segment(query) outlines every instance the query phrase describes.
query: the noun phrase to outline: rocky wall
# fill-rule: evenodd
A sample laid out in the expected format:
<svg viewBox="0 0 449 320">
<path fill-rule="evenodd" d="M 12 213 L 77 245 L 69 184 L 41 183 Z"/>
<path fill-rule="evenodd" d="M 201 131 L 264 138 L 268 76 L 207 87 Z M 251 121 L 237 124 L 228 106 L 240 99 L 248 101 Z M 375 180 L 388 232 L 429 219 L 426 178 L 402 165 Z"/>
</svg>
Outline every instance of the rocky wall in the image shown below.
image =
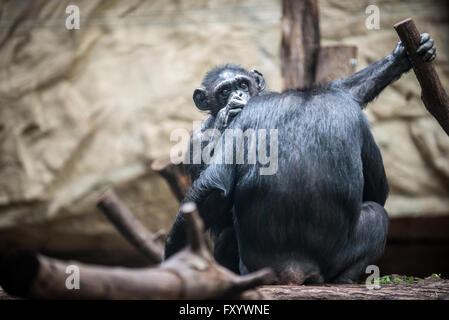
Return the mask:
<svg viewBox="0 0 449 320">
<path fill-rule="evenodd" d="M 190 96 L 206 71 L 213 66 L 228 62 L 236 62 L 263 72 L 270 89 L 279 90 L 281 85 L 279 53 L 281 5 L 277 0 L 213 1 L 174 0 L 130 1 L 95 0 L 75 1 L 47 0 L 0 1 L 0 253 L 20 246 L 55 254 L 91 258 L 96 251 L 105 253 L 100 260 L 113 263 L 125 255 L 135 258 L 135 253 L 95 207 L 95 201 L 105 188 L 113 185 L 122 199 L 152 231 L 169 228 L 178 206 L 164 181 L 150 171 L 150 160 L 170 154 L 170 133 L 177 128 L 192 129 L 192 121 L 205 118 L 194 106 Z M 428 114 L 419 98 L 420 88 L 411 72 L 387 89 L 367 110 L 376 140 L 381 147 L 391 187 L 387 208 L 391 217 L 449 215 L 449 139 Z M 391 25 L 411 15 L 420 29 L 431 33 L 438 47 L 436 66 L 446 89 L 449 82 L 449 21 L 445 1 L 376 1 L 381 17 L 379 30 L 368 30 L 365 25 L 367 1 L 323 0 L 320 5 L 322 44 L 355 44 L 359 50 L 358 70 L 390 53 L 398 40 Z M 77 3 L 81 15 L 80 30 L 66 30 L 66 6 Z"/>
</svg>

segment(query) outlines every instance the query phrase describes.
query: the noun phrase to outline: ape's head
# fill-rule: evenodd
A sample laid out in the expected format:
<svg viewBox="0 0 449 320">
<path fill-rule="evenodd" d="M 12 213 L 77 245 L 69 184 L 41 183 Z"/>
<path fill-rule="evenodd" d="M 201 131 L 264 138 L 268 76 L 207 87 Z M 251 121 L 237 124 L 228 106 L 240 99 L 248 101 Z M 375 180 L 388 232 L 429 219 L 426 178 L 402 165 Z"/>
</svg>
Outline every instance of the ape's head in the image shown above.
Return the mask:
<svg viewBox="0 0 449 320">
<path fill-rule="evenodd" d="M 208 111 L 215 116 L 221 108 L 226 106 L 229 101 L 234 95 L 238 95 L 246 102 L 253 96 L 258 95 L 265 87 L 265 81 L 262 74 L 256 70 L 249 71 L 235 64 L 227 64 L 213 69 L 206 74 L 202 82 L 203 88 L 196 88 L 193 94 L 193 99 L 197 108 L 203 111 Z"/>
</svg>

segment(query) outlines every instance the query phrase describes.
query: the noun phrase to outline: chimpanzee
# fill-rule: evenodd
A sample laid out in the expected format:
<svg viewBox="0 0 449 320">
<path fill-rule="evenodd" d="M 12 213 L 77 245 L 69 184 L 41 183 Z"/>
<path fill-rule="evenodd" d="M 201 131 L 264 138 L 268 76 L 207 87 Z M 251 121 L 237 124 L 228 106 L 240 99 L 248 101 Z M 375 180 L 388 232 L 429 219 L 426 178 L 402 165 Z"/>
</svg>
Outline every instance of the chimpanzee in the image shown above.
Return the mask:
<svg viewBox="0 0 449 320">
<path fill-rule="evenodd" d="M 200 141 L 201 147 L 200 152 L 208 143 L 207 139 L 203 139 L 204 132 L 209 129 L 216 129 L 222 132 L 229 124 L 232 120 L 244 107 L 249 99 L 264 90 L 265 86 L 265 81 L 263 75 L 258 71 L 254 69 L 248 72 L 247 70 L 235 64 L 227 64 L 213 69 L 207 73 L 202 82 L 203 88 L 198 88 L 194 90 L 193 99 L 197 108 L 202 111 L 208 111 L 209 117 L 202 123 L 201 127 L 194 131 L 191 136 L 188 157 L 189 171 L 194 181 L 205 166 L 201 161 L 194 161 L 193 148 L 194 141 Z"/>
<path fill-rule="evenodd" d="M 292 284 L 333 282 L 344 283 L 356 281 L 367 265 L 377 260 L 382 254 L 385 244 L 389 218 L 384 208 L 389 189 L 381 155 L 371 133 L 368 122 L 361 110 L 388 85 L 410 69 L 411 65 L 404 47 L 399 43 L 391 54 L 346 79 L 334 81 L 324 86 L 254 95 L 242 110 L 228 125 L 228 129 L 246 129 L 264 130 L 277 129 L 278 169 L 274 175 L 260 175 L 260 162 L 237 164 L 221 164 L 219 158 L 240 148 L 247 150 L 249 145 L 246 140 L 214 154 L 215 161 L 204 167 L 184 201 L 196 201 L 207 228 L 222 230 L 231 220 L 237 237 L 240 273 L 244 274 L 266 267 L 271 267 L 277 274 L 279 283 Z M 183 216 L 178 214 L 166 242 L 166 258 L 180 250 L 186 243 Z M 435 59 L 435 47 L 428 34 L 422 34 L 418 51 L 426 62 Z M 218 144 L 223 143 L 223 135 Z"/>
<path fill-rule="evenodd" d="M 209 115 L 199 128 L 194 131 L 190 139 L 186 162 L 192 181 L 196 180 L 201 172 L 205 167 L 201 154 L 207 146 L 212 147 L 210 142 L 204 135 L 205 131 L 211 129 L 215 129 L 222 133 L 232 120 L 245 106 L 249 99 L 263 91 L 265 87 L 265 81 L 263 75 L 258 71 L 254 69 L 248 72 L 247 70 L 235 64 L 228 64 L 214 68 L 206 74 L 202 82 L 203 88 L 196 88 L 193 94 L 193 99 L 197 108 L 202 111 L 207 111 Z M 236 238 L 232 220 L 232 214 L 223 214 L 216 215 L 224 218 L 222 223 L 215 221 L 214 225 L 217 228 L 212 228 L 212 235 L 214 242 L 214 256 L 217 261 L 229 269 L 235 272 L 239 272 L 239 261 Z M 195 160 L 193 144 L 198 143 L 201 147 L 196 151 L 198 154 L 197 160 Z"/>
</svg>

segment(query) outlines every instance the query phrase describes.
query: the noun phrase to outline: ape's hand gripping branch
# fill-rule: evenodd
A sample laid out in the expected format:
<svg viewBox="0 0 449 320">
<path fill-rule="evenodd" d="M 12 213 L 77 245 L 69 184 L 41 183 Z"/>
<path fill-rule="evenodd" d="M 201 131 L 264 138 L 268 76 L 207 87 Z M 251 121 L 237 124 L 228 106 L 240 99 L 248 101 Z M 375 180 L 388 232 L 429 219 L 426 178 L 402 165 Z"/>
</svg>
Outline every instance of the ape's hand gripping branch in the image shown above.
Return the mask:
<svg viewBox="0 0 449 320">
<path fill-rule="evenodd" d="M 414 71 L 422 89 L 421 97 L 426 108 L 437 120 L 446 133 L 449 135 L 449 99 L 448 95 L 442 86 L 441 82 L 431 61 L 435 56 L 435 48 L 432 41 L 431 46 L 422 48 L 422 38 L 420 39 L 420 35 L 412 19 L 408 18 L 394 25 L 395 28 L 405 48 Z M 421 58 L 422 53 L 426 59 Z"/>
</svg>

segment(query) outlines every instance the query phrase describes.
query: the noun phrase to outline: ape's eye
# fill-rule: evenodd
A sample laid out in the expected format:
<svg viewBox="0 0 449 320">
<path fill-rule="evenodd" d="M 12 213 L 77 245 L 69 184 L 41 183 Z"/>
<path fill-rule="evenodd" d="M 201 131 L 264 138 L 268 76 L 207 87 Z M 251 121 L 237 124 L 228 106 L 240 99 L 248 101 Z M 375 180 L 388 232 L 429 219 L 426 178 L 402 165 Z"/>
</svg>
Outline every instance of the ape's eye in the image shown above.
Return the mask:
<svg viewBox="0 0 449 320">
<path fill-rule="evenodd" d="M 248 89 L 248 85 L 244 82 L 241 82 L 240 84 L 240 88 L 244 90 Z"/>
<path fill-rule="evenodd" d="M 228 89 L 224 89 L 221 91 L 221 95 L 225 96 L 229 94 L 229 90 Z"/>
</svg>

